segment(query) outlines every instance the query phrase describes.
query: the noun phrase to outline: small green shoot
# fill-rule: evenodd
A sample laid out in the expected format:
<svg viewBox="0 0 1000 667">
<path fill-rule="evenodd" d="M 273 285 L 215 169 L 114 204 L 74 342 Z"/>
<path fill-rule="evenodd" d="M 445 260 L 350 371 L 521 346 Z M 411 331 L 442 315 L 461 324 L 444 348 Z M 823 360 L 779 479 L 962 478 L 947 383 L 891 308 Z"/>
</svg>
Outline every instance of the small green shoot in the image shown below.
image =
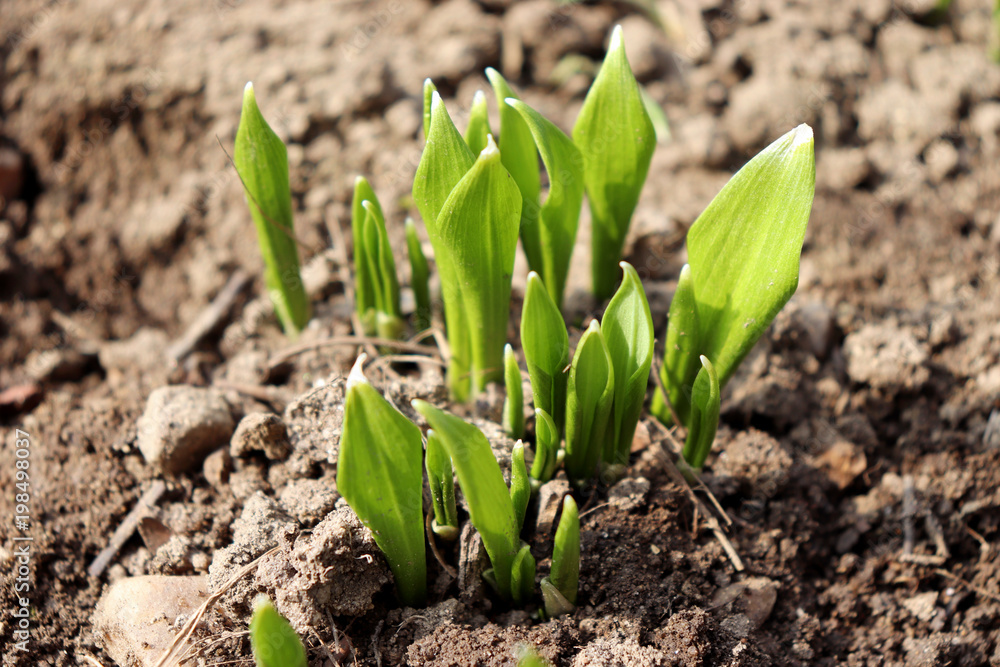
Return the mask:
<svg viewBox="0 0 1000 667">
<path fill-rule="evenodd" d="M 436 434 L 430 434 L 427 439 L 425 463 L 433 505 L 434 515 L 432 522 L 432 529 L 435 534 L 448 541 L 454 541 L 459 535 L 454 476 L 451 460 Z"/>
<path fill-rule="evenodd" d="M 654 331 L 650 310 L 640 278 L 634 268 L 626 262 L 620 262 L 624 275 L 621 285 L 607 307 L 601 322 L 601 330 L 611 356 L 615 383 L 612 417 L 603 455 L 603 460 L 606 465 L 627 466 L 632 441 L 643 406 L 653 358 Z"/>
<path fill-rule="evenodd" d="M 566 446 L 565 461 L 567 472 L 571 480 L 579 484 L 584 482 L 595 474 L 607 439 L 607 428 L 615 392 L 614 370 L 610 353 L 598 323 L 594 320 L 583 335 L 576 349 L 569 373 L 566 407 Z"/>
<path fill-rule="evenodd" d="M 404 327 L 400 309 L 399 287 L 394 260 L 386 231 L 384 216 L 379 202 L 367 180 L 360 176 L 356 178 L 352 210 L 352 229 L 354 248 L 356 295 L 356 307 L 365 335 L 391 339 L 399 338 Z"/>
<path fill-rule="evenodd" d="M 540 273 L 556 305 L 561 307 L 572 254 L 575 243 L 584 190 L 582 157 L 572 140 L 557 127 L 532 108 L 515 98 L 507 98 L 504 106 L 513 107 L 522 117 L 530 131 L 548 174 L 550 185 L 548 195 L 539 212 L 538 235 L 540 242 L 540 267 L 536 269 Z"/>
<path fill-rule="evenodd" d="M 254 600 L 254 610 L 249 626 L 250 642 L 257 667 L 309 667 L 305 648 L 298 635 L 289 623 L 276 609 L 267 595 L 261 594 Z"/>
<path fill-rule="evenodd" d="M 522 531 L 526 513 L 531 494 L 531 485 L 524 457 L 524 447 L 522 441 L 518 440 L 512 449 L 511 462 L 511 474 L 510 495 L 517 523 L 518 535 Z"/>
<path fill-rule="evenodd" d="M 513 439 L 520 439 L 524 433 L 524 408 L 523 391 L 520 370 L 511 345 L 507 344 L 504 349 L 504 376 L 506 392 L 502 415 L 502 425 L 505 432 Z"/>
<path fill-rule="evenodd" d="M 509 600 L 512 596 L 511 582 L 514 560 L 520 550 L 517 521 L 512 500 L 498 463 L 485 436 L 478 428 L 421 400 L 414 400 L 411 405 L 425 418 L 451 458 L 462 490 L 469 507 L 470 520 L 482 537 L 483 543 L 492 564 L 492 577 L 500 596 Z"/>
<path fill-rule="evenodd" d="M 265 264 L 265 284 L 279 320 L 286 334 L 295 338 L 309 321 L 311 307 L 301 280 L 298 252 L 294 233 L 287 153 L 285 145 L 269 126 L 257 106 L 252 84 L 245 86 L 241 116 L 237 131 L 233 159 L 235 167 L 244 187 L 245 196 L 257 231 L 258 241 Z"/>
<path fill-rule="evenodd" d="M 629 65 L 623 44 L 621 27 L 617 26 L 612 33 L 608 52 L 596 78 L 586 97 L 572 132 L 574 142 L 583 156 L 583 176 L 592 217 L 592 272 L 594 293 L 600 299 L 609 298 L 615 290 L 617 269 L 633 213 L 646 178 L 656 143 L 656 132 L 647 112 L 637 83 Z"/>
<path fill-rule="evenodd" d="M 519 605 L 523 605 L 532 599 L 534 591 L 534 582 L 536 571 L 536 562 L 530 551 L 530 547 L 523 543 L 512 564 L 511 585 L 512 600 Z"/>
<path fill-rule="evenodd" d="M 366 355 L 362 354 L 358 358 L 348 380 L 344 420 L 337 467 L 337 488 L 364 524 L 370 529 L 377 544 L 385 555 L 394 576 L 399 597 L 403 605 L 416 606 L 423 602 L 426 590 L 426 572 L 422 506 L 423 472 L 423 450 L 420 430 L 381 396 L 366 380 L 362 370 Z"/>
<path fill-rule="evenodd" d="M 465 135 L 465 140 L 474 154 L 478 155 L 486 148 L 488 136 L 492 134 L 489 124 L 487 103 L 484 92 L 480 90 L 475 93 L 470 111 L 470 115 Z"/>
<path fill-rule="evenodd" d="M 565 323 L 559 310 L 537 273 L 532 271 L 528 277 L 523 305 L 520 333 L 521 343 L 529 375 L 535 408 L 545 411 L 556 426 L 555 441 L 557 446 L 563 428 L 568 376 L 565 372 L 570 360 L 568 334 Z"/>
<path fill-rule="evenodd" d="M 476 159 L 454 127 L 438 94 L 432 94 L 430 134 L 418 167 L 412 194 L 426 223 L 441 277 L 449 345 L 451 350 L 448 373 L 449 388 L 455 400 L 465 401 L 479 394 L 487 383 L 503 380 L 503 350 L 509 313 L 510 292 L 521 207 L 520 192 L 501 162 L 501 155 L 492 138 L 488 137 L 487 146 Z"/>
<path fill-rule="evenodd" d="M 520 236 L 530 270 L 541 271 L 543 252 L 539 226 L 540 171 L 538 163 L 538 156 L 530 130 L 519 113 L 502 101 L 518 97 L 501 74 L 492 68 L 486 68 L 486 74 L 491 83 L 499 108 L 500 120 L 499 147 L 503 164 L 517 185 L 522 197 L 520 225 Z"/>
<path fill-rule="evenodd" d="M 713 445 L 718 425 L 721 396 L 719 380 L 714 367 L 707 357 L 701 355 L 700 360 L 702 367 L 695 379 L 692 392 L 692 409 L 688 432 L 683 452 L 683 458 L 695 472 L 700 471 Z"/>
<path fill-rule="evenodd" d="M 531 477 L 541 483 L 549 481 L 554 475 L 556 470 L 563 460 L 563 452 L 560 448 L 560 431 L 551 416 L 544 409 L 535 409 L 535 432 L 536 436 L 535 457 L 531 471 Z"/>
<path fill-rule="evenodd" d="M 540 656 L 534 648 L 528 644 L 521 644 L 516 648 L 515 653 L 516 662 L 517 667 L 551 667 L 552 663 Z"/>
<path fill-rule="evenodd" d="M 576 604 L 578 592 L 580 560 L 580 529 L 577 505 L 573 498 L 567 495 L 563 502 L 561 515 L 555 537 L 550 575 L 543 580 L 543 596 L 548 617 L 555 617 L 572 610 Z M 554 590 L 547 590 L 545 584 L 549 584 Z"/>
<path fill-rule="evenodd" d="M 665 362 L 660 374 L 682 421 L 688 411 L 684 394 L 690 395 L 701 366 L 695 361 L 701 354 L 711 360 L 721 389 L 794 292 L 798 282 L 800 256 L 814 192 L 815 170 L 812 129 L 802 124 L 772 143 L 737 172 L 707 207 L 687 233 L 689 267 L 678 288 L 678 307 L 671 306 Z M 663 422 L 671 419 L 663 398 L 654 401 L 654 412 Z"/>
<path fill-rule="evenodd" d="M 415 304 L 415 329 L 420 333 L 430 328 L 432 316 L 429 282 L 429 266 L 418 237 L 414 223 L 410 217 L 405 220 L 405 229 L 407 248 L 411 270 L 411 286 L 414 294 Z"/>
</svg>

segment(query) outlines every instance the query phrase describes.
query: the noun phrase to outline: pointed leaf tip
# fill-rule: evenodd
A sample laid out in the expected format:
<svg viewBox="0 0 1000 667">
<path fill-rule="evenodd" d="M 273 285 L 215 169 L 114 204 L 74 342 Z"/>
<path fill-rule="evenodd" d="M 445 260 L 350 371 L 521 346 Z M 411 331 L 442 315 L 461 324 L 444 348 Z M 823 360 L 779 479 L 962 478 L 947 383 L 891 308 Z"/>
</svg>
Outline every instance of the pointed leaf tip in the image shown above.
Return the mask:
<svg viewBox="0 0 1000 667">
<path fill-rule="evenodd" d="M 614 51 L 622 47 L 623 34 L 623 30 L 620 24 L 613 28 L 608 50 L 610 51 Z"/>
<path fill-rule="evenodd" d="M 487 144 L 481 153 L 479 157 L 489 157 L 495 154 L 499 154 L 499 150 L 495 142 L 492 134 L 487 134 Z"/>
<path fill-rule="evenodd" d="M 361 384 L 368 384 L 368 383 L 363 371 L 363 366 L 367 359 L 367 353 L 361 353 L 358 357 L 349 375 L 347 382 L 347 389 L 350 390 L 353 386 Z"/>
<path fill-rule="evenodd" d="M 793 131 L 792 143 L 791 146 L 793 149 L 801 145 L 808 143 L 812 143 L 813 139 L 813 129 L 807 124 L 803 123 L 796 127 Z"/>
</svg>

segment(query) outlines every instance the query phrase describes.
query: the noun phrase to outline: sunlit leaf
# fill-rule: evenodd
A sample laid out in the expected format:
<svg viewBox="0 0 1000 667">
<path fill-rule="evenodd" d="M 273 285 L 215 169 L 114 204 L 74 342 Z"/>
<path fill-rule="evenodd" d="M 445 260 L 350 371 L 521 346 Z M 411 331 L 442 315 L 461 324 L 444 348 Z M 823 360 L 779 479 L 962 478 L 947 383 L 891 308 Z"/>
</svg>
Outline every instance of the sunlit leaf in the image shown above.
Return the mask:
<svg viewBox="0 0 1000 667">
<path fill-rule="evenodd" d="M 528 277 L 522 311 L 520 334 L 522 347 L 529 375 L 535 408 L 547 412 L 558 429 L 557 436 L 563 431 L 568 375 L 566 371 L 569 364 L 569 340 L 565 323 L 559 310 L 537 273 L 531 272 Z"/>
<path fill-rule="evenodd" d="M 595 474 L 607 435 L 607 426 L 614 396 L 615 383 L 611 357 L 596 319 L 590 325 L 578 344 L 571 366 L 567 392 L 566 425 L 566 448 L 565 463 L 570 479 L 581 484 Z"/>
<path fill-rule="evenodd" d="M 487 102 L 484 93 L 480 89 L 474 96 L 470 111 L 470 116 L 465 135 L 465 139 L 473 153 L 477 155 L 486 148 L 487 138 L 492 133 L 489 126 Z"/>
<path fill-rule="evenodd" d="M 706 356 L 702 355 L 700 359 L 702 366 L 693 385 L 690 423 L 683 453 L 684 459 L 694 470 L 700 470 L 712 448 L 718 426 L 721 397 L 719 379 L 713 366 Z"/>
</svg>

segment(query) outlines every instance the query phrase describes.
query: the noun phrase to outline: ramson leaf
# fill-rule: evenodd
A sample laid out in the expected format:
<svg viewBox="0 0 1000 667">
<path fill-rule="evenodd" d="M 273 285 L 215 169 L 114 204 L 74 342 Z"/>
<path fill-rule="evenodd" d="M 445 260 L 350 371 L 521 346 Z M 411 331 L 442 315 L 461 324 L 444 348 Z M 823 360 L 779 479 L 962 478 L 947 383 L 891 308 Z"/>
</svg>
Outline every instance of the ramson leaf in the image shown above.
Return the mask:
<svg viewBox="0 0 1000 667">
<path fill-rule="evenodd" d="M 580 531 L 578 509 L 575 500 L 568 494 L 563 501 L 561 514 L 554 541 L 551 571 L 549 579 L 568 602 L 575 605 L 577 600 L 580 562 Z"/>
<path fill-rule="evenodd" d="M 519 113 L 502 101 L 506 99 L 518 97 L 501 74 L 492 68 L 486 68 L 486 74 L 490 81 L 499 107 L 500 119 L 499 146 L 504 166 L 514 179 L 522 196 L 520 235 L 530 269 L 538 271 L 542 266 L 542 249 L 539 225 L 540 174 L 537 151 L 529 129 Z"/>
<path fill-rule="evenodd" d="M 394 576 L 400 599 L 405 605 L 414 606 L 422 604 L 426 589 L 426 572 L 422 510 L 423 468 L 423 448 L 420 430 L 383 398 L 365 379 L 361 371 L 365 355 L 361 355 L 348 381 L 343 430 L 340 442 L 337 466 L 337 489 L 372 533 L 376 542 L 385 555 Z"/>
<path fill-rule="evenodd" d="M 502 422 L 504 430 L 511 438 L 518 439 L 524 435 L 524 405 L 521 375 L 517 360 L 512 348 L 509 344 L 504 347 L 504 377 L 506 392 L 506 396 L 503 407 Z"/>
<path fill-rule="evenodd" d="M 724 386 L 740 363 L 797 288 L 800 257 L 814 192 L 815 170 L 812 129 L 803 124 L 779 138 L 738 171 L 713 200 L 688 231 L 687 245 L 698 315 L 698 352 L 712 360 L 718 375 L 720 386 Z"/>
<path fill-rule="evenodd" d="M 614 392 L 615 382 L 611 357 L 598 323 L 595 319 L 581 338 L 572 361 L 567 390 L 566 425 L 566 449 L 565 460 L 567 472 L 571 480 L 581 484 L 597 472 L 597 464 L 604 447 Z"/>
<path fill-rule="evenodd" d="M 572 140 L 557 127 L 532 108 L 515 98 L 507 98 L 505 106 L 511 106 L 521 115 L 531 134 L 545 166 L 549 179 L 549 191 L 540 211 L 539 229 L 541 264 L 540 273 L 556 305 L 561 306 L 571 258 L 575 243 L 584 190 L 582 157 Z"/>
<path fill-rule="evenodd" d="M 478 428 L 421 400 L 413 400 L 413 406 L 425 419 L 451 457 L 462 491 L 469 506 L 470 520 L 481 536 L 492 564 L 498 591 L 501 596 L 509 599 L 511 595 L 511 573 L 513 561 L 520 548 L 514 507 L 501 471 L 487 439 Z"/>
<path fill-rule="evenodd" d="M 620 262 L 624 275 L 621 286 L 609 303 L 601 322 L 601 330 L 608 348 L 614 370 L 615 385 L 611 424 L 605 445 L 603 459 L 606 464 L 627 464 L 632 441 L 644 401 L 653 357 L 654 332 L 650 310 L 640 278 L 634 268 L 626 262 Z"/>
<path fill-rule="evenodd" d="M 664 355 L 664 362 L 660 370 L 660 378 L 669 395 L 670 404 L 683 424 L 687 424 L 690 412 L 692 384 L 700 368 L 698 357 L 699 344 L 698 339 L 700 329 L 694 287 L 690 265 L 685 264 L 681 270 L 677 287 L 670 305 Z M 650 411 L 664 423 L 672 423 L 673 417 L 659 388 L 654 395 Z"/>
<path fill-rule="evenodd" d="M 248 83 L 245 88 L 241 116 L 236 136 L 233 160 L 245 189 L 245 195 L 257 232 L 258 242 L 265 265 L 265 283 L 277 316 L 285 332 L 291 336 L 296 336 L 310 319 L 310 304 L 301 280 L 298 253 L 294 235 L 287 151 L 283 143 L 266 122 L 257 105 L 252 85 Z"/>
<path fill-rule="evenodd" d="M 711 450 L 718 426 L 721 396 L 719 380 L 715 370 L 708 358 L 703 355 L 699 358 L 702 366 L 693 385 L 690 423 L 683 453 L 684 460 L 695 470 L 700 470 Z"/>
<path fill-rule="evenodd" d="M 601 299 L 610 297 L 616 288 L 617 268 L 633 213 L 646 177 L 656 142 L 655 130 L 646 111 L 639 88 L 628 63 L 622 39 L 622 31 L 619 25 L 614 29 L 606 58 L 585 100 L 572 132 L 574 142 L 583 155 L 583 176 L 592 216 L 592 269 L 594 292 Z"/>
<path fill-rule="evenodd" d="M 255 600 L 253 615 L 250 622 L 249 631 L 251 645 L 257 667 L 308 667 L 307 655 L 302 641 L 287 620 L 278 612 L 269 598 L 262 594 Z"/>
<path fill-rule="evenodd" d="M 556 444 L 563 428 L 568 377 L 566 370 L 569 363 L 569 340 L 565 323 L 558 308 L 536 272 L 531 272 L 528 277 L 522 311 L 520 334 L 522 347 L 529 374 L 535 408 L 547 412 L 557 428 Z"/>
<path fill-rule="evenodd" d="M 487 138 L 491 133 L 489 125 L 487 102 L 483 91 L 479 90 L 475 93 L 471 107 L 469 120 L 465 135 L 465 139 L 473 153 L 477 155 L 486 148 Z"/>
</svg>

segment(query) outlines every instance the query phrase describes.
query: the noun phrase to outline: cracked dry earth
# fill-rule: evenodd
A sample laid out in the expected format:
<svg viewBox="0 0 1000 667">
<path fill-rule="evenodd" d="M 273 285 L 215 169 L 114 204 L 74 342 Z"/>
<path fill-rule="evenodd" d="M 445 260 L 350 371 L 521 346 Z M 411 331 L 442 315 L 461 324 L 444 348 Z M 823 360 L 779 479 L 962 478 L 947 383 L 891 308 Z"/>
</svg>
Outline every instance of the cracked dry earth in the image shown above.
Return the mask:
<svg viewBox="0 0 1000 667">
<path fill-rule="evenodd" d="M 265 557 L 218 600 L 191 638 L 185 664 L 252 664 L 244 628 L 252 595 L 267 590 L 305 636 L 313 664 L 513 665 L 516 645 L 527 641 L 556 665 L 1000 665 L 1000 199 L 1000 69 L 991 59 L 990 2 L 957 0 L 941 15 L 930 1 L 659 0 L 660 26 L 630 3 L 479 0 L 297 1 L 27 1 L 0 4 L 0 417 L 4 424 L 0 461 L 0 589 L 3 666 L 152 664 L 194 606 L 255 558 Z M 569 130 L 614 23 L 623 24 L 632 68 L 670 120 L 672 138 L 658 146 L 629 240 L 627 258 L 641 271 L 660 337 L 684 251 L 682 234 L 733 171 L 774 138 L 803 121 L 817 133 L 817 192 L 803 256 L 799 290 L 725 391 L 720 434 L 703 479 L 733 523 L 724 530 L 744 567 L 741 572 L 663 461 L 671 441 L 655 423 L 643 421 L 625 481 L 584 495 L 580 607 L 571 615 L 542 623 L 529 610 L 508 609 L 481 589 L 473 534 L 440 554 L 456 577 L 430 557 L 431 600 L 425 609 L 398 609 L 386 565 L 334 485 L 345 376 L 358 350 L 348 346 L 319 346 L 292 356 L 262 299 L 261 263 L 240 189 L 223 149 L 232 145 L 244 82 L 253 79 L 264 112 L 288 144 L 296 215 L 316 317 L 299 341 L 308 345 L 351 333 L 341 270 L 353 177 L 365 173 L 380 195 L 402 259 L 402 221 L 421 148 L 421 81 L 433 77 L 461 128 L 487 65 L 500 69 L 532 105 Z M 31 437 L 30 642 L 17 650 L 14 494 L 15 427 Z M 381 363 L 369 375 L 400 407 L 417 397 L 447 404 L 437 365 Z M 587 233 L 584 221 L 569 289 L 570 320 L 577 328 L 602 308 L 586 296 Z M 554 485 L 531 511 L 528 534 L 542 574 L 549 565 Z M 469 411 L 502 456 L 510 451 L 496 423 L 499 398 L 490 394 Z M 216 326 L 185 336 L 221 294 L 226 300 Z M 515 278 L 515 322 L 524 280 L 523 261 Z M 121 528 L 120 548 L 101 556 Z"/>
</svg>

